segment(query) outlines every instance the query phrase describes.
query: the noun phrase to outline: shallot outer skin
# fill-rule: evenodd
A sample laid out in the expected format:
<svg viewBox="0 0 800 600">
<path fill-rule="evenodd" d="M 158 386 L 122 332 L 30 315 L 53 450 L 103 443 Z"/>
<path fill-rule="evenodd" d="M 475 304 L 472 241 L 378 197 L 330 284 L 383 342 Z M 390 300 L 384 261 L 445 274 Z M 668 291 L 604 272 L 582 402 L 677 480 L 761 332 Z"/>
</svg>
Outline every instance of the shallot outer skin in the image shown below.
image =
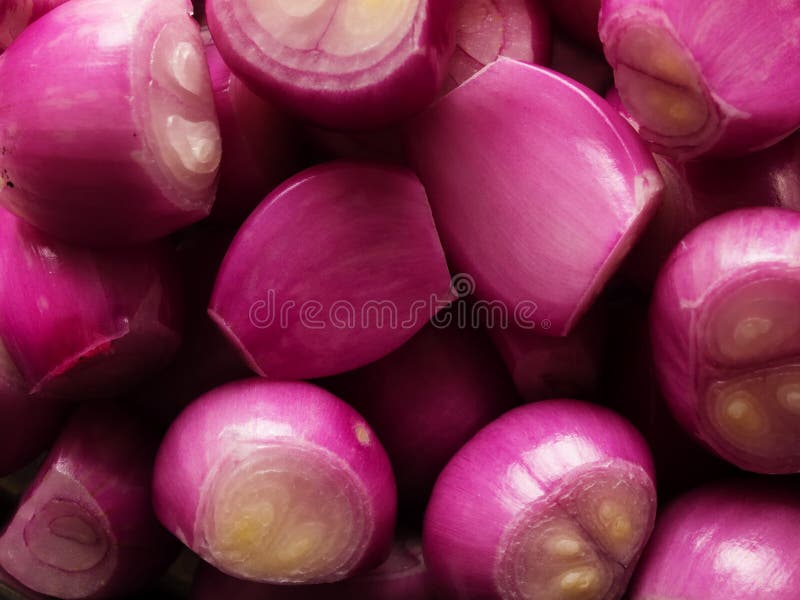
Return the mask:
<svg viewBox="0 0 800 600">
<path fill-rule="evenodd" d="M 389 455 L 397 480 L 401 504 L 425 507 L 435 480 L 450 458 L 481 428 L 517 403 L 513 385 L 498 354 L 492 346 L 490 339 L 480 330 L 452 325 L 441 327 L 432 323 L 428 325 L 397 350 L 382 359 L 354 371 L 326 380 L 323 384 L 358 410 L 376 431 Z"/>
<path fill-rule="evenodd" d="M 383 357 L 402 345 L 453 299 L 450 277 L 424 189 L 412 171 L 403 168 L 356 162 L 332 162 L 307 169 L 282 184 L 263 201 L 239 230 L 221 266 L 208 312 L 238 348 L 256 374 L 276 379 L 308 379 L 328 376 L 351 370 Z"/>
<path fill-rule="evenodd" d="M 206 222 L 186 231 L 176 246 L 176 256 L 186 298 L 184 330 L 180 346 L 169 364 L 132 393 L 129 401 L 139 407 L 148 417 L 151 423 L 161 427 L 165 431 L 182 410 L 202 394 L 223 384 L 248 377 L 252 373 L 233 346 L 208 315 L 206 309 L 221 262 L 235 234 L 235 230 L 217 228 L 214 223 Z"/>
<path fill-rule="evenodd" d="M 665 184 L 662 203 L 636 247 L 631 252 L 623 270 L 626 276 L 648 288 L 652 288 L 659 271 L 681 239 L 701 223 L 719 214 L 738 208 L 761 206 L 773 206 L 800 210 L 800 134 L 796 133 L 773 146 L 741 157 L 700 159 L 683 162 L 661 155 L 654 155 Z M 618 92 L 612 88 L 605 97 L 636 128 L 636 123 L 622 104 Z"/>
<path fill-rule="evenodd" d="M 411 123 L 405 136 L 411 162 L 427 191 L 445 250 L 453 268 L 474 278 L 478 300 L 501 303 L 511 320 L 535 325 L 538 332 L 554 336 L 567 336 L 610 278 L 657 208 L 663 184 L 651 154 L 631 128 L 607 102 L 588 89 L 546 68 L 501 58 L 444 97 Z"/>
<path fill-rule="evenodd" d="M 800 34 L 800 5 L 780 0 L 733 0 L 722 4 L 689 0 L 604 0 L 600 17 L 600 35 L 608 61 L 615 70 L 615 80 L 624 104 L 641 127 L 640 133 L 657 152 L 684 159 L 705 155 L 727 156 L 744 154 L 769 147 L 790 134 L 800 126 L 800 106 L 796 101 L 800 88 L 800 56 L 795 42 Z"/>
<path fill-rule="evenodd" d="M 198 24 L 190 17 L 191 5 L 187 0 L 146 0 L 139 2 L 108 0 L 74 0 L 59 6 L 29 26 L 0 57 L 0 79 L 14 84 L 0 86 L 0 203 L 49 234 L 78 245 L 98 247 L 139 244 L 160 238 L 207 216 L 213 203 L 220 155 L 219 132 Z"/>
<path fill-rule="evenodd" d="M 551 38 L 549 17 L 540 0 L 457 0 L 456 48 L 451 58 L 443 90 L 450 91 L 468 79 L 488 64 L 501 56 L 536 64 L 548 64 L 551 53 Z"/>
<path fill-rule="evenodd" d="M 21 501 L 16 513 L 0 538 L 0 566 L 27 587 L 44 594 L 66 599 L 115 598 L 136 591 L 162 574 L 177 554 L 178 544 L 159 524 L 152 510 L 150 485 L 157 441 L 145 425 L 126 412 L 113 406 L 85 406 L 74 414 L 60 435 Z"/>
<path fill-rule="evenodd" d="M 240 225 L 261 200 L 278 184 L 295 171 L 299 161 L 298 129 L 287 115 L 254 94 L 241 80 L 231 73 L 213 43 L 206 44 L 206 53 L 217 115 L 219 120 L 222 154 L 218 187 L 211 215 L 214 220 L 227 224 Z"/>
<path fill-rule="evenodd" d="M 0 439 L 0 476 L 5 476 L 23 467 L 46 449 L 56 437 L 66 416 L 65 408 L 41 398 L 29 395 L 25 383 L 1 341 L 0 343 L 0 410 L 5 428 L 4 434 Z"/>
<path fill-rule="evenodd" d="M 626 418 L 643 434 L 652 453 L 658 478 L 658 496 L 662 502 L 706 482 L 737 475 L 741 471 L 714 454 L 681 426 L 672 414 L 659 385 L 649 332 L 649 296 L 631 298 L 617 304 L 609 316 L 608 327 L 614 336 L 606 350 L 600 395 L 602 403 Z"/>
<path fill-rule="evenodd" d="M 655 362 L 662 390 L 672 411 L 682 426 L 721 457 L 744 469 L 765 473 L 791 473 L 800 471 L 800 453 L 796 449 L 800 431 L 793 393 L 794 370 L 798 352 L 797 288 L 800 284 L 800 213 L 783 208 L 763 207 L 734 210 L 703 223 L 680 242 L 659 274 L 651 307 L 650 324 Z"/>
<path fill-rule="evenodd" d="M 10 356 L 17 366 L 29 392 L 51 398 L 71 401 L 109 397 L 127 390 L 129 386 L 165 366 L 173 356 L 180 342 L 182 329 L 182 296 L 169 249 L 161 244 L 103 251 L 71 246 L 39 231 L 6 210 L 0 209 L 0 333 Z"/>
<path fill-rule="evenodd" d="M 239 578 L 266 583 L 320 583 L 340 580 L 379 565 L 390 553 L 396 510 L 396 488 L 389 460 L 374 433 L 355 410 L 331 394 L 312 384 L 300 382 L 288 383 L 249 379 L 222 386 L 198 398 L 173 422 L 160 447 L 154 473 L 154 507 L 161 522 L 199 556 L 222 571 Z"/>
<path fill-rule="evenodd" d="M 587 598 L 619 598 L 654 524 L 656 501 L 652 457 L 642 437 L 629 423 L 608 409 L 574 400 L 547 400 L 516 408 L 483 429 L 455 455 L 438 479 L 425 516 L 423 543 L 425 559 L 444 598 L 521 599 L 531 600 L 583 590 Z"/>
<path fill-rule="evenodd" d="M 755 481 L 743 479 L 702 486 L 682 496 L 670 504 L 661 514 L 652 538 L 641 560 L 631 587 L 630 600 L 650 600 L 656 598 L 719 600 L 797 600 L 800 596 L 800 554 L 797 543 L 800 532 L 800 495 L 794 490 L 763 480 Z"/>
<path fill-rule="evenodd" d="M 697 226 L 714 216 L 739 208 L 769 206 L 800 210 L 800 135 L 795 134 L 772 147 L 741 157 L 699 160 L 680 163 L 667 157 L 656 155 L 656 160 L 665 182 L 665 190 L 662 203 L 636 247 L 632 250 L 624 269 L 625 274 L 648 287 L 652 287 L 659 271 L 681 239 Z"/>
<path fill-rule="evenodd" d="M 385 3 L 354 3 L 341 0 L 327 0 L 289 11 L 290 4 L 276 0 L 259 4 L 242 0 L 208 0 L 206 8 L 209 29 L 221 54 L 234 73 L 252 89 L 302 119 L 319 126 L 347 130 L 376 128 L 405 118 L 421 110 L 434 99 L 442 83 L 454 45 L 455 0 L 403 0 L 387 7 Z M 274 26 L 281 31 L 268 31 L 264 25 Z M 379 31 L 369 31 L 370 25 Z"/>
</svg>

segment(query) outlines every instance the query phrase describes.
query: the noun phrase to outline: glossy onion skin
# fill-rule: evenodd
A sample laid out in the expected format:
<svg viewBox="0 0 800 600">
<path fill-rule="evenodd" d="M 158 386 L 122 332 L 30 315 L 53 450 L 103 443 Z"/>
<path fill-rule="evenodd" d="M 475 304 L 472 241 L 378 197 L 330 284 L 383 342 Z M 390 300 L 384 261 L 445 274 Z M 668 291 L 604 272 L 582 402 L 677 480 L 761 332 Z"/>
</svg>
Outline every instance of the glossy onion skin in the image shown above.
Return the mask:
<svg viewBox="0 0 800 600">
<path fill-rule="evenodd" d="M 421 542 L 409 539 L 396 541 L 388 559 L 376 569 L 337 583 L 308 586 L 274 586 L 250 582 L 228 576 L 207 565 L 202 566 L 196 576 L 192 589 L 191 600 L 217 600 L 221 598 L 230 600 L 436 600 L 434 587 L 423 560 Z"/>
<path fill-rule="evenodd" d="M 5 476 L 23 467 L 46 449 L 56 437 L 65 417 L 65 409 L 45 400 L 29 395 L 21 376 L 2 343 L 0 341 L 0 413 L 5 430 L 0 440 L 0 476 Z"/>
<path fill-rule="evenodd" d="M 444 91 L 452 90 L 491 62 L 502 56 L 530 63 L 545 64 L 549 63 L 551 42 L 549 16 L 539 0 L 457 0 L 456 47 L 450 62 L 444 86 Z"/>
<path fill-rule="evenodd" d="M 387 54 L 382 47 L 377 54 L 369 52 L 370 48 L 359 48 L 348 57 L 335 57 L 328 52 L 296 50 L 280 43 L 267 33 L 248 9 L 248 3 L 242 0 L 207 0 L 206 11 L 209 28 L 220 53 L 236 75 L 258 94 L 273 101 L 301 119 L 317 125 L 334 129 L 368 129 L 387 125 L 418 112 L 433 100 L 441 85 L 454 44 L 455 0 L 419 0 L 410 26 Z M 320 3 L 317 11 L 328 10 L 332 2 Z"/>
<path fill-rule="evenodd" d="M 88 246 L 119 246 L 153 241 L 209 215 L 216 185 L 213 175 L 201 187 L 175 186 L 175 178 L 167 175 L 157 161 L 150 125 L 151 53 L 157 35 L 165 23 L 195 31 L 195 43 L 200 46 L 199 27 L 190 17 L 191 4 L 186 0 L 150 0 L 139 2 L 108 0 L 75 0 L 59 6 L 28 27 L 0 59 L 0 79 L 16 83 L 0 87 L 0 103 L 5 107 L 0 116 L 0 203 L 46 232 L 73 243 Z M 201 77 L 198 101 L 215 122 L 207 71 Z"/>
<path fill-rule="evenodd" d="M 217 194 L 212 211 L 212 219 L 224 223 L 238 226 L 270 191 L 294 171 L 299 161 L 299 152 L 296 129 L 287 116 L 251 92 L 240 79 L 231 73 L 213 43 L 206 44 L 206 55 L 210 72 L 214 102 L 219 120 L 222 145 L 222 156 Z"/>
<path fill-rule="evenodd" d="M 516 394 L 502 362 L 485 334 L 479 330 L 451 325 L 446 327 L 429 324 L 396 351 L 380 360 L 359 369 L 325 381 L 324 385 L 356 408 L 376 431 L 389 455 L 397 481 L 401 502 L 413 506 L 424 506 L 437 477 L 448 461 L 477 431 L 516 403 Z"/>
<path fill-rule="evenodd" d="M 636 247 L 632 251 L 624 269 L 625 274 L 649 288 L 653 285 L 660 269 L 681 239 L 697 226 L 715 216 L 737 208 L 769 206 L 800 210 L 800 136 L 795 135 L 767 149 L 742 157 L 679 163 L 668 158 L 656 155 L 656 160 L 665 182 L 665 190 L 662 203 Z"/>
<path fill-rule="evenodd" d="M 684 495 L 669 505 L 660 516 L 652 538 L 642 558 L 631 588 L 630 600 L 650 600 L 656 598 L 678 598 L 712 600 L 797 600 L 800 596 L 800 555 L 796 541 L 800 531 L 800 497 L 797 492 L 764 480 L 755 481 L 743 479 L 707 485 Z"/>
<path fill-rule="evenodd" d="M 269 583 L 315 583 L 335 581 L 375 567 L 385 560 L 390 551 L 396 514 L 396 488 L 388 457 L 374 434 L 356 411 L 331 394 L 316 386 L 301 382 L 282 383 L 255 379 L 247 379 L 219 387 L 196 400 L 174 421 L 163 440 L 157 456 L 154 477 L 154 508 L 161 522 L 187 546 L 208 562 L 233 576 Z M 368 522 L 356 552 L 341 569 L 313 579 L 303 578 L 281 581 L 258 579 L 247 574 L 226 569 L 215 558 L 215 550 L 209 542 L 215 508 L 212 496 L 216 481 L 223 478 L 249 455 L 267 457 L 282 448 L 304 447 L 327 456 L 326 468 L 330 470 L 343 461 L 349 474 L 357 480 L 363 518 Z"/>
<path fill-rule="evenodd" d="M 411 162 L 426 188 L 448 258 L 453 268 L 472 277 L 477 285 L 475 296 L 482 301 L 503 303 L 511 320 L 521 315 L 536 322 L 543 333 L 556 336 L 567 335 L 597 296 L 657 207 L 663 183 L 651 155 L 629 125 L 597 94 L 547 69 L 501 58 L 432 106 L 410 126 L 406 136 Z"/>
<path fill-rule="evenodd" d="M 662 390 L 674 415 L 685 429 L 723 458 L 747 470 L 769 473 L 797 472 L 800 468 L 798 455 L 778 457 L 744 455 L 722 438 L 708 414 L 712 387 L 719 381 L 730 381 L 759 370 L 793 363 L 792 337 L 785 340 L 781 350 L 768 349 L 759 355 L 740 360 L 719 358 L 711 319 L 720 312 L 716 308 L 734 292 L 747 286 L 776 281 L 778 285 L 794 285 L 798 278 L 797 257 L 800 252 L 800 213 L 780 208 L 765 207 L 734 210 L 709 220 L 685 237 L 669 258 L 657 279 L 651 310 L 650 323 L 654 357 Z M 797 418 L 786 411 L 784 422 L 793 424 Z M 791 325 L 788 321 L 781 324 L 780 330 Z M 765 292 L 766 301 L 770 300 L 769 292 Z"/>
<path fill-rule="evenodd" d="M 5 210 L 0 210 L 0 333 L 9 354 L 19 369 L 29 392 L 69 400 L 104 397 L 126 390 L 130 384 L 166 365 L 180 343 L 182 319 L 181 295 L 168 250 L 160 245 L 145 247 L 99 251 L 70 246 L 40 232 Z"/>
<path fill-rule="evenodd" d="M 207 221 L 184 232 L 176 245 L 176 256 L 186 299 L 185 323 L 181 343 L 169 365 L 130 394 L 130 401 L 143 410 L 152 423 L 166 429 L 182 410 L 203 393 L 226 383 L 251 376 L 251 372 L 234 347 L 207 314 L 206 307 L 223 257 L 236 231 L 218 227 Z"/>
<path fill-rule="evenodd" d="M 130 414 L 111 406 L 88 406 L 77 411 L 62 432 L 23 498 L 15 515 L 0 539 L 0 566 L 29 588 L 45 594 L 62 598 L 115 598 L 134 591 L 147 584 L 164 572 L 177 553 L 178 544 L 159 524 L 152 510 L 150 488 L 156 441 L 147 429 Z M 36 517 L 47 511 L 60 516 L 46 523 Z M 88 553 L 82 564 L 74 555 L 78 551 Z M 63 531 L 56 531 L 54 524 L 61 519 Z M 57 566 L 63 560 L 76 564 Z"/>
<path fill-rule="evenodd" d="M 507 599 L 520 597 L 503 574 L 502 561 L 512 551 L 507 546 L 510 532 L 523 514 L 537 515 L 566 500 L 575 483 L 570 476 L 593 468 L 604 469 L 614 464 L 625 465 L 626 473 L 644 484 L 648 491 L 646 523 L 641 534 L 644 543 L 652 530 L 655 513 L 655 478 L 649 449 L 641 436 L 627 421 L 605 408 L 574 400 L 548 400 L 525 405 L 511 411 L 483 429 L 455 455 L 437 480 L 425 517 L 423 544 L 425 559 L 443 598 Z M 620 595 L 642 548 L 638 548 L 627 569 L 615 583 L 614 588 Z"/>
<path fill-rule="evenodd" d="M 681 239 L 701 223 L 721 213 L 738 208 L 761 206 L 773 206 L 800 210 L 800 134 L 795 134 L 769 148 L 741 157 L 696 160 L 681 162 L 662 155 L 654 155 L 665 184 L 662 203 L 636 247 L 632 250 L 623 270 L 626 276 L 647 289 L 652 288 L 659 271 Z M 619 110 L 621 115 L 635 126 L 635 122 L 622 104 L 617 91 L 611 88 L 606 97 L 610 104 Z"/>
<path fill-rule="evenodd" d="M 740 157 L 706 158 L 684 162 L 656 154 L 656 160 L 664 178 L 666 186 L 664 200 L 651 225 L 659 234 L 654 233 L 648 237 L 666 237 L 665 243 L 674 247 L 679 239 L 704 220 L 731 209 L 753 206 L 773 206 L 800 210 L 800 132 L 795 134 L 763 150 Z M 639 127 L 622 102 L 617 89 L 611 88 L 605 98 L 635 128 Z M 667 220 L 674 229 L 684 231 L 676 237 L 675 232 L 667 230 Z"/>
<path fill-rule="evenodd" d="M 723 205 L 728 209 L 744 207 L 755 204 L 800 210 L 800 134 L 795 134 L 781 142 L 764 150 L 739 158 L 687 162 L 681 165 L 694 196 L 701 205 L 723 213 Z"/>
<path fill-rule="evenodd" d="M 264 200 L 240 229 L 222 264 L 208 313 L 236 344 L 255 373 L 275 379 L 305 379 L 328 376 L 357 368 L 389 354 L 424 326 L 435 311 L 446 306 L 452 298 L 449 274 L 424 190 L 418 179 L 406 169 L 362 163 L 336 162 L 310 168 L 285 182 Z M 392 311 L 391 317 L 375 310 L 383 305 Z M 319 310 L 309 311 L 312 302 Z"/>
<path fill-rule="evenodd" d="M 699 111 L 693 127 L 686 125 L 670 132 L 644 127 L 641 132 L 657 151 L 684 159 L 704 155 L 741 155 L 770 146 L 800 127 L 800 107 L 796 100 L 800 87 L 800 56 L 791 42 L 800 35 L 800 5 L 780 0 L 735 0 L 725 3 L 724 9 L 714 2 L 696 2 L 692 0 L 604 0 L 600 18 L 600 35 L 608 61 L 614 69 L 618 89 L 627 76 L 622 71 L 629 60 L 641 60 L 648 64 L 631 65 L 632 69 L 650 71 L 674 90 L 692 90 L 698 106 L 684 114 Z M 656 50 L 664 44 L 661 59 L 646 58 L 643 48 L 620 49 L 621 40 L 635 28 L 650 29 Z M 643 122 L 641 113 L 635 109 L 634 103 L 642 100 L 643 94 L 634 90 L 628 95 L 622 93 L 623 101 L 638 122 Z"/>
<path fill-rule="evenodd" d="M 714 454 L 683 428 L 672 414 L 659 385 L 649 329 L 648 297 L 634 297 L 618 303 L 609 316 L 608 328 L 613 334 L 606 349 L 600 393 L 602 403 L 630 420 L 644 436 L 652 453 L 658 478 L 658 494 L 660 503 L 706 482 L 740 474 L 739 470 Z"/>
</svg>

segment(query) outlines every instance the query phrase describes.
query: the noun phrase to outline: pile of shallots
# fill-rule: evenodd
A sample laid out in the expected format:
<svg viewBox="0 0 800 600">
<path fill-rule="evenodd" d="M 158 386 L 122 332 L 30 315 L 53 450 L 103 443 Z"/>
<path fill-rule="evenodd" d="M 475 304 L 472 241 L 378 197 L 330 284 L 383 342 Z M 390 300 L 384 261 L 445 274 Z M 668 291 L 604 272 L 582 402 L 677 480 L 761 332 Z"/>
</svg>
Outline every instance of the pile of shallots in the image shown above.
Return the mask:
<svg viewBox="0 0 800 600">
<path fill-rule="evenodd" d="M 800 0 L 205 0 L 0 0 L 0 597 L 18 599 L 401 600 L 800 600 L 800 166 Z"/>
</svg>

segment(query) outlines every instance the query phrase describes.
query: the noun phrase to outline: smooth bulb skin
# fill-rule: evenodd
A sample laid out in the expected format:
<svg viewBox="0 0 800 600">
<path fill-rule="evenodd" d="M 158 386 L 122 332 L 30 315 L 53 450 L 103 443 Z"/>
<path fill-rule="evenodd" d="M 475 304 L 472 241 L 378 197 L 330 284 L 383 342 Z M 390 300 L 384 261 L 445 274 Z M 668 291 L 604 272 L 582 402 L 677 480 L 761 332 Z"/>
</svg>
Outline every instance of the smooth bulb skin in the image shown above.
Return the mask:
<svg viewBox="0 0 800 600">
<path fill-rule="evenodd" d="M 627 123 L 600 96 L 549 69 L 501 57 L 444 97 L 412 122 L 405 133 L 410 161 L 425 186 L 448 259 L 456 273 L 468 274 L 474 282 L 475 299 L 501 305 L 510 322 L 535 328 L 538 333 L 551 336 L 567 336 L 596 299 L 646 225 L 658 205 L 663 184 L 650 152 Z"/>
<path fill-rule="evenodd" d="M 67 408 L 54 403 L 28 394 L 25 383 L 1 341 L 0 344 L 0 411 L 5 429 L 0 441 L 0 476 L 5 476 L 22 468 L 45 450 L 56 437 L 66 416 Z"/>
<path fill-rule="evenodd" d="M 660 153 L 683 159 L 709 155 L 722 156 L 741 155 L 771 146 L 797 129 L 800 124 L 800 109 L 795 101 L 800 88 L 800 58 L 791 44 L 781 41 L 796 39 L 800 31 L 800 8 L 796 3 L 779 0 L 733 0 L 721 11 L 715 3 L 690 0 L 605 0 L 602 7 L 599 26 L 605 54 L 615 73 L 615 82 L 624 104 L 640 127 L 640 134 Z"/>
<path fill-rule="evenodd" d="M 165 431 L 182 410 L 203 393 L 226 383 L 247 377 L 252 373 L 234 347 L 207 314 L 206 307 L 222 260 L 236 232 L 232 229 L 220 228 L 214 223 L 207 222 L 185 231 L 177 241 L 175 249 L 176 259 L 184 290 L 184 298 L 191 299 L 186 305 L 185 323 L 181 344 L 168 366 L 131 393 L 128 399 L 143 411 L 151 422 Z"/>
<path fill-rule="evenodd" d="M 529 63 L 548 64 L 550 57 L 550 26 L 548 14 L 539 0 L 457 0 L 456 47 L 450 61 L 443 91 L 447 92 L 458 86 L 491 62 L 502 56 Z"/>
<path fill-rule="evenodd" d="M 678 498 L 661 513 L 655 530 L 640 563 L 630 589 L 630 600 L 650 600 L 654 598 L 668 598 L 716 600 L 758 600 L 772 598 L 796 600 L 800 597 L 800 558 L 796 541 L 800 531 L 800 498 L 796 490 L 775 481 L 739 479 L 702 486 Z"/>
<path fill-rule="evenodd" d="M 254 94 L 241 80 L 231 73 L 211 40 L 205 46 L 216 112 L 219 120 L 222 155 L 218 188 L 211 216 L 212 220 L 225 224 L 239 226 L 265 196 L 279 183 L 298 169 L 300 152 L 297 128 L 288 116 Z"/>
<path fill-rule="evenodd" d="M 672 414 L 659 385 L 650 337 L 648 298 L 635 296 L 616 303 L 609 315 L 607 325 L 613 336 L 606 347 L 599 396 L 600 402 L 627 418 L 644 436 L 652 453 L 658 478 L 658 496 L 662 502 L 706 482 L 741 473 L 737 468 L 715 455 L 682 427 Z"/>
<path fill-rule="evenodd" d="M 235 74 L 257 93 L 304 121 L 330 129 L 364 130 L 382 127 L 417 113 L 433 100 L 442 83 L 454 44 L 455 0 L 323 0 L 299 3 L 280 0 L 209 0 L 206 7 L 209 29 L 222 56 Z"/>
<path fill-rule="evenodd" d="M 800 210 L 800 134 L 793 135 L 771 147 L 742 157 L 692 160 L 684 162 L 660 155 L 654 156 L 665 183 L 665 188 L 661 205 L 623 267 L 624 276 L 647 289 L 651 289 L 660 269 L 681 239 L 702 222 L 732 209 L 760 206 L 772 206 Z M 639 127 L 622 103 L 617 90 L 612 88 L 606 95 L 606 99 L 635 127 Z"/>
<path fill-rule="evenodd" d="M 190 16 L 191 4 L 184 0 L 152 0 L 120 3 L 115 0 L 75 0 L 59 6 L 28 27 L 0 58 L 0 77 L 17 85 L 0 87 L 0 142 L 4 150 L 0 158 L 0 203 L 45 232 L 80 246 L 125 246 L 155 240 L 208 216 L 213 202 L 221 153 L 221 141 L 199 26 Z"/>
<path fill-rule="evenodd" d="M 202 558 L 228 575 L 256 582 L 282 584 L 335 582 L 380 564 L 389 553 L 396 512 L 396 489 L 388 458 L 372 430 L 354 410 L 334 396 L 311 384 L 271 382 L 255 378 L 222 386 L 200 397 L 179 416 L 166 433 L 157 457 L 154 478 L 154 507 L 163 525 Z"/>
<path fill-rule="evenodd" d="M 800 208 L 800 136 L 795 135 L 772 147 L 744 157 L 679 163 L 666 157 L 656 155 L 656 160 L 665 182 L 663 201 L 645 233 L 631 252 L 622 270 L 625 277 L 650 290 L 660 270 L 680 240 L 701 223 L 733 209 L 762 206 L 781 207 L 796 210 Z"/>
<path fill-rule="evenodd" d="M 671 409 L 683 426 L 715 453 L 743 469 L 764 473 L 791 473 L 800 472 L 800 420 L 796 400 L 799 374 L 797 364 L 800 347 L 800 319 L 797 315 L 800 280 L 796 259 L 800 246 L 800 214 L 776 207 L 735 210 L 708 221 L 689 234 L 672 254 L 657 280 L 651 315 L 651 329 L 655 360 L 661 385 Z"/>
<path fill-rule="evenodd" d="M 481 428 L 516 403 L 517 399 L 510 379 L 499 356 L 484 333 L 480 329 L 462 328 L 456 323 L 444 326 L 431 323 L 393 353 L 360 369 L 326 380 L 321 383 L 356 408 L 376 431 L 391 460 L 398 485 L 400 502 L 406 507 L 424 507 L 437 476 L 451 457 Z M 439 314 L 436 321 L 455 316 L 455 310 Z"/>
<path fill-rule="evenodd" d="M 572 400 L 546 400 L 514 409 L 483 429 L 455 455 L 438 479 L 425 515 L 423 546 L 425 558 L 442 598 L 471 598 L 527 600 L 607 600 L 620 598 L 653 527 L 656 505 L 654 474 L 649 450 L 639 433 L 625 420 L 605 408 Z"/>
<path fill-rule="evenodd" d="M 182 297 L 169 248 L 163 244 L 101 251 L 72 246 L 43 233 L 7 211 L 0 208 L 0 332 L 9 355 L 20 371 L 27 391 L 40 397 L 68 401 L 107 398 L 127 391 L 133 385 L 167 365 L 180 343 L 182 326 Z"/>
<path fill-rule="evenodd" d="M 376 163 L 344 161 L 318 165 L 293 176 L 263 200 L 236 235 L 221 266 L 209 307 L 209 314 L 257 374 L 274 379 L 308 379 L 329 376 L 364 366 L 396 350 L 453 299 L 450 276 L 423 185 L 410 170 Z"/>
</svg>

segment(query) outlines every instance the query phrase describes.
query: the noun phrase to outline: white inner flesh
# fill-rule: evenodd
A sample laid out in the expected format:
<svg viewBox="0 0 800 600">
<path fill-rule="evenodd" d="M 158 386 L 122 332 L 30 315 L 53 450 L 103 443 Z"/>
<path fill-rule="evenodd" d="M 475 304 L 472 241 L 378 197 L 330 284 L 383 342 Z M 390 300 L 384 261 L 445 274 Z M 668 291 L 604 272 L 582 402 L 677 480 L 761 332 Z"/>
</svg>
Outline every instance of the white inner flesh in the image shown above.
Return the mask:
<svg viewBox="0 0 800 600">
<path fill-rule="evenodd" d="M 410 26 L 414 18 L 419 0 L 340 0 L 339 9 L 326 34 L 321 40 L 320 48 L 330 54 L 346 57 L 356 55 L 382 45 L 389 39 L 392 47 L 397 43 L 396 36 L 398 32 L 402 35 Z"/>
<path fill-rule="evenodd" d="M 794 381 L 780 385 L 778 388 L 776 393 L 779 404 L 786 410 L 795 415 L 800 415 L 800 381 Z"/>
<path fill-rule="evenodd" d="M 252 15 L 262 28 L 281 44 L 289 48 L 300 51 L 319 50 L 338 57 L 349 57 L 358 55 L 380 47 L 393 48 L 411 25 L 421 0 L 247 0 L 247 5 Z"/>
<path fill-rule="evenodd" d="M 768 417 L 761 408 L 760 402 L 757 397 L 745 390 L 738 390 L 730 394 L 721 396 L 719 402 L 720 420 L 725 428 L 738 437 L 762 436 L 769 432 Z"/>
<path fill-rule="evenodd" d="M 794 364 L 749 374 L 743 377 L 718 384 L 710 389 L 708 398 L 711 421 L 725 441 L 739 451 L 761 457 L 770 457 L 778 461 L 797 461 L 800 456 L 800 369 Z"/>
<path fill-rule="evenodd" d="M 207 534 L 209 549 L 216 563 L 230 571 L 255 580 L 277 582 L 300 582 L 311 579 L 324 578 L 346 565 L 358 549 L 364 530 L 362 511 L 352 496 L 354 487 L 345 474 L 337 470 L 323 458 L 301 449 L 275 448 L 271 450 L 261 450 L 257 462 L 247 462 L 228 474 L 221 474 L 225 481 L 217 482 L 213 516 L 213 527 Z"/>
<path fill-rule="evenodd" d="M 212 99 L 210 78 L 200 37 L 189 23 L 174 21 L 163 28 L 154 45 L 151 62 L 152 83 L 150 98 L 152 128 L 160 151 L 157 156 L 162 162 L 162 167 L 178 185 L 192 189 L 204 189 L 214 181 L 221 159 L 221 140 Z"/>
<path fill-rule="evenodd" d="M 321 9 L 325 4 L 330 2 L 330 0 L 277 0 L 276 3 L 278 8 L 289 16 L 297 18 L 307 18 Z"/>
<path fill-rule="evenodd" d="M 665 136 L 689 135 L 700 130 L 708 119 L 709 114 L 696 68 L 683 48 L 670 36 L 660 29 L 647 26 L 628 27 L 618 44 L 617 54 L 621 62 L 615 67 L 615 80 L 623 100 L 634 116 L 643 126 Z"/>
<path fill-rule="evenodd" d="M 716 308 L 711 329 L 713 333 L 712 350 L 724 360 L 736 363 L 765 361 L 782 353 L 800 348 L 800 286 L 792 281 L 767 280 L 745 286 L 726 296 L 722 304 Z"/>
<path fill-rule="evenodd" d="M 193 44 L 186 42 L 179 42 L 174 48 L 168 59 L 167 65 L 170 78 L 179 85 L 181 89 L 197 96 L 202 95 L 204 82 L 204 72 L 206 68 L 204 57 Z"/>
<path fill-rule="evenodd" d="M 603 597 L 613 584 L 613 574 L 606 561 L 598 555 L 592 542 L 578 526 L 567 516 L 557 510 L 553 516 L 536 522 L 521 532 L 525 537 L 517 551 L 516 580 L 518 596 L 527 600 L 590 600 Z"/>
<path fill-rule="evenodd" d="M 207 174 L 215 172 L 220 162 L 220 144 L 219 131 L 215 123 L 209 121 L 195 122 L 187 120 L 178 115 L 167 116 L 166 133 L 171 148 L 177 156 L 183 168 L 187 171 L 199 174 Z"/>
<path fill-rule="evenodd" d="M 562 575 L 559 581 L 559 590 L 563 596 L 571 598 L 589 598 L 596 597 L 600 582 L 598 571 L 592 567 L 580 567 L 582 568 L 573 569 Z"/>
<path fill-rule="evenodd" d="M 635 481 L 622 478 L 606 478 L 590 481 L 575 497 L 575 516 L 596 542 L 617 561 L 624 565 L 628 564 L 639 551 L 644 541 L 643 536 L 647 528 L 650 515 L 648 491 Z"/>
</svg>

